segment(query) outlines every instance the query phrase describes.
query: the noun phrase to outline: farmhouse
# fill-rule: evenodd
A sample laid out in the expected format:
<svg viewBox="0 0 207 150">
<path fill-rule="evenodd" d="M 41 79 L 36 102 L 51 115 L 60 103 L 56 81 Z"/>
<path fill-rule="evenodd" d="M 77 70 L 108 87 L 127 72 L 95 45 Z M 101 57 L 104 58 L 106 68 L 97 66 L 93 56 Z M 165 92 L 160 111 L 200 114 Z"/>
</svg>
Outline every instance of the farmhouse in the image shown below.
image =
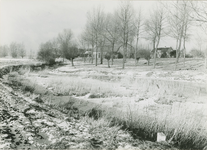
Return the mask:
<svg viewBox="0 0 207 150">
<path fill-rule="evenodd" d="M 101 52 L 97 52 L 97 58 L 101 58 Z M 93 52 L 93 57 L 96 58 L 96 52 Z"/>
<path fill-rule="evenodd" d="M 170 58 L 171 56 L 170 57 L 170 52 L 173 51 L 172 47 L 159 47 L 161 48 L 157 48 L 157 58 Z M 151 52 L 151 58 L 155 57 L 154 56 L 154 53 L 155 49 L 154 48 Z"/>
</svg>

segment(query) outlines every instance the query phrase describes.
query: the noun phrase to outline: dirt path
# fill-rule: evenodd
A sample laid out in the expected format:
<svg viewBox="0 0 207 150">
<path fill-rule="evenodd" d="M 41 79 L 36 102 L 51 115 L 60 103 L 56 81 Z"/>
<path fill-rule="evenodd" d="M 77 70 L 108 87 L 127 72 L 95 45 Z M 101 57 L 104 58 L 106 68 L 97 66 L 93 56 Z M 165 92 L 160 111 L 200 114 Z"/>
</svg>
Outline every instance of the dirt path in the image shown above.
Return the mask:
<svg viewBox="0 0 207 150">
<path fill-rule="evenodd" d="M 39 104 L 31 99 L 25 97 L 19 93 L 13 91 L 8 87 L 2 84 L 1 84 L 0 88 L 1 124 L 1 148 L 16 148 L 20 149 L 25 148 L 62 148 L 86 148 L 91 146 L 89 140 L 90 136 L 87 132 L 87 124 L 83 124 L 80 120 L 72 118 L 68 118 L 65 114 L 57 110 L 49 108 L 43 104 Z M 77 138 L 79 138 L 79 143 L 77 143 Z"/>
</svg>

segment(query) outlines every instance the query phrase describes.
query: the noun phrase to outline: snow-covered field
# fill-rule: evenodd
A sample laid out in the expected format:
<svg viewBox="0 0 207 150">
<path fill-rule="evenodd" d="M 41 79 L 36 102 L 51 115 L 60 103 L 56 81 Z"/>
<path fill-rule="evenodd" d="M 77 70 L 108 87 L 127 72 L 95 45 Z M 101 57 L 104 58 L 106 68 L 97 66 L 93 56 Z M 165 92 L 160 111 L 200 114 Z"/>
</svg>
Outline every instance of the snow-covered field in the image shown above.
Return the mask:
<svg viewBox="0 0 207 150">
<path fill-rule="evenodd" d="M 104 108 L 109 108 L 113 110 L 113 115 L 120 119 L 129 121 L 133 123 L 140 122 L 143 124 L 136 124 L 137 128 L 148 128 L 149 132 L 159 132 L 160 129 L 168 136 L 172 136 L 171 134 L 176 131 L 174 140 L 178 140 L 180 135 L 189 137 L 196 140 L 201 140 L 207 132 L 207 100 L 206 102 L 207 96 L 207 74 L 205 69 L 201 65 L 201 60 L 190 60 L 186 62 L 187 69 L 179 69 L 174 71 L 173 64 L 163 60 L 158 61 L 158 65 L 156 69 L 152 69 L 152 66 L 146 66 L 142 60 L 138 66 L 134 66 L 133 61 L 127 60 L 126 69 L 121 69 L 121 65 L 118 61 L 109 69 L 106 64 L 96 66 L 88 63 L 84 63 L 80 61 L 75 63 L 75 67 L 73 67 L 69 64 L 58 68 L 51 68 L 40 71 L 32 71 L 31 72 L 21 76 L 25 79 L 29 79 L 32 83 L 40 85 L 44 87 L 55 95 L 66 96 L 70 96 L 88 102 L 88 106 L 83 107 L 90 107 L 90 103 L 96 104 L 98 106 L 104 106 Z M 58 98 L 52 102 L 55 103 L 59 103 Z M 196 132 L 196 136 L 195 138 L 194 132 Z M 157 125 L 160 128 L 156 128 Z"/>
</svg>

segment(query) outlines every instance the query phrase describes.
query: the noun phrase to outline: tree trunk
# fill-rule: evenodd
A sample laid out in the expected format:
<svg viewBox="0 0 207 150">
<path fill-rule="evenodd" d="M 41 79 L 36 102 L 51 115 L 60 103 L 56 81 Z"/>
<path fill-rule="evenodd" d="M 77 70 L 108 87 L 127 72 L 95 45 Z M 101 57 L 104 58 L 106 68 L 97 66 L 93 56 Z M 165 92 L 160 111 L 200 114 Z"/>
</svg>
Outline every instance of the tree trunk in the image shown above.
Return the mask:
<svg viewBox="0 0 207 150">
<path fill-rule="evenodd" d="M 84 56 L 83 54 L 84 57 L 83 59 L 85 64 L 86 59 L 85 54 L 86 50 L 84 50 Z"/>
<path fill-rule="evenodd" d="M 111 61 L 111 65 L 113 65 L 114 57 L 113 59 L 114 55 L 114 43 L 112 44 L 112 48 Z"/>
<path fill-rule="evenodd" d="M 157 49 L 156 47 L 154 53 L 154 58 L 153 67 L 155 70 L 156 62 L 156 57 L 157 53 Z"/>
<path fill-rule="evenodd" d="M 157 49 L 159 45 L 160 38 L 160 34 L 159 34 L 157 42 L 155 49 L 154 56 L 154 62 L 153 67 L 154 69 L 156 65 L 156 61 Z M 155 43 L 154 44 L 155 46 Z"/>
<path fill-rule="evenodd" d="M 136 57 L 137 65 L 138 65 L 140 57 L 138 57 L 137 59 Z"/>
<path fill-rule="evenodd" d="M 182 35 L 179 40 L 178 50 L 177 48 L 176 53 L 176 58 L 175 67 L 175 71 L 177 69 L 177 65 L 179 61 L 180 51 L 180 49 L 182 41 Z"/>
<path fill-rule="evenodd" d="M 179 38 L 177 38 L 176 41 L 176 51 L 178 48 L 178 42 Z"/>
<path fill-rule="evenodd" d="M 184 25 L 184 21 L 181 28 L 181 31 L 179 39 L 179 43 L 178 48 L 176 52 L 176 57 L 175 70 L 177 69 L 177 64 L 179 61 L 180 54 L 180 50 L 182 42 L 183 35 L 185 26 Z"/>
<path fill-rule="evenodd" d="M 101 47 L 101 53 L 100 64 L 103 64 L 103 47 Z"/>
<path fill-rule="evenodd" d="M 155 46 L 155 41 L 153 41 L 153 46 L 154 54 L 153 58 L 154 56 L 153 67 L 154 68 L 155 68 L 156 62 L 157 50 Z"/>
<path fill-rule="evenodd" d="M 101 59 L 100 64 L 103 64 L 103 57 L 101 55 Z"/>
<path fill-rule="evenodd" d="M 138 38 L 137 36 L 136 44 L 134 57 L 135 59 L 135 65 L 137 65 L 137 55 L 138 43 Z"/>
<path fill-rule="evenodd" d="M 122 69 L 126 68 L 125 67 L 126 57 L 125 51 L 126 53 L 126 44 L 124 42 L 123 55 L 123 64 Z"/>
<path fill-rule="evenodd" d="M 96 60 L 95 65 L 96 67 L 97 65 L 97 49 L 96 51 L 95 60 L 96 58 L 95 62 Z"/>
<path fill-rule="evenodd" d="M 94 49 L 94 45 L 92 45 L 92 49 L 91 60 L 92 65 L 93 64 L 94 54 L 93 56 Z"/>
<path fill-rule="evenodd" d="M 148 67 L 149 65 L 150 59 L 148 59 L 147 61 Z"/>
<path fill-rule="evenodd" d="M 113 59 L 114 55 L 112 51 L 111 58 L 111 65 L 113 65 L 114 57 Z"/>
<path fill-rule="evenodd" d="M 104 52 L 105 41 L 105 37 L 104 39 L 101 43 L 101 64 L 103 64 L 104 55 L 103 50 Z"/>
<path fill-rule="evenodd" d="M 98 60 L 97 56 L 98 48 L 98 36 L 97 38 L 98 35 L 96 33 L 96 57 L 95 55 L 96 59 L 95 62 L 95 66 L 97 66 Z"/>
<path fill-rule="evenodd" d="M 126 42 L 126 46 L 125 57 L 125 62 L 126 64 L 127 56 L 128 49 L 127 45 L 128 47 L 127 43 L 128 39 Z"/>
<path fill-rule="evenodd" d="M 204 63 L 204 69 L 207 69 L 207 51 L 205 52 L 204 53 L 204 60 L 205 58 Z"/>
<path fill-rule="evenodd" d="M 188 25 L 186 21 L 184 28 L 185 28 L 184 31 L 183 43 L 183 47 L 184 59 L 184 68 L 185 66 L 185 62 L 186 50 L 185 45 L 186 39 L 187 29 L 187 25 Z"/>
<path fill-rule="evenodd" d="M 83 60 L 85 64 L 86 58 L 85 60 L 85 55 L 84 53 L 84 57 Z"/>
<path fill-rule="evenodd" d="M 108 68 L 110 68 L 110 63 L 109 59 L 107 59 L 108 63 Z"/>
<path fill-rule="evenodd" d="M 185 66 L 185 57 L 186 53 L 185 42 L 185 37 L 183 43 L 183 47 L 184 59 L 184 68 Z"/>
<path fill-rule="evenodd" d="M 74 66 L 73 59 L 74 58 L 71 58 L 71 62 L 72 66 Z"/>
</svg>

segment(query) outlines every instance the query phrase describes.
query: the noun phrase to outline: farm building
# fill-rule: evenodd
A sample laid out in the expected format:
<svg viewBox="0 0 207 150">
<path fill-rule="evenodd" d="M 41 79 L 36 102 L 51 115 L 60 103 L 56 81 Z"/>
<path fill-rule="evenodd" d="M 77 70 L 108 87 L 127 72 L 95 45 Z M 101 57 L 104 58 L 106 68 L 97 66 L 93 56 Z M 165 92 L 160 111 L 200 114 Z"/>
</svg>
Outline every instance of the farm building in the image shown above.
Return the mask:
<svg viewBox="0 0 207 150">
<path fill-rule="evenodd" d="M 97 58 L 101 58 L 101 52 L 97 52 Z M 96 52 L 93 52 L 93 57 L 96 58 Z"/>
<path fill-rule="evenodd" d="M 159 47 L 161 48 L 157 48 L 157 58 L 170 58 L 171 57 L 170 52 L 174 51 L 173 50 L 172 47 Z M 154 50 L 155 52 L 154 48 L 151 52 L 151 58 L 155 57 L 154 56 Z"/>
</svg>

